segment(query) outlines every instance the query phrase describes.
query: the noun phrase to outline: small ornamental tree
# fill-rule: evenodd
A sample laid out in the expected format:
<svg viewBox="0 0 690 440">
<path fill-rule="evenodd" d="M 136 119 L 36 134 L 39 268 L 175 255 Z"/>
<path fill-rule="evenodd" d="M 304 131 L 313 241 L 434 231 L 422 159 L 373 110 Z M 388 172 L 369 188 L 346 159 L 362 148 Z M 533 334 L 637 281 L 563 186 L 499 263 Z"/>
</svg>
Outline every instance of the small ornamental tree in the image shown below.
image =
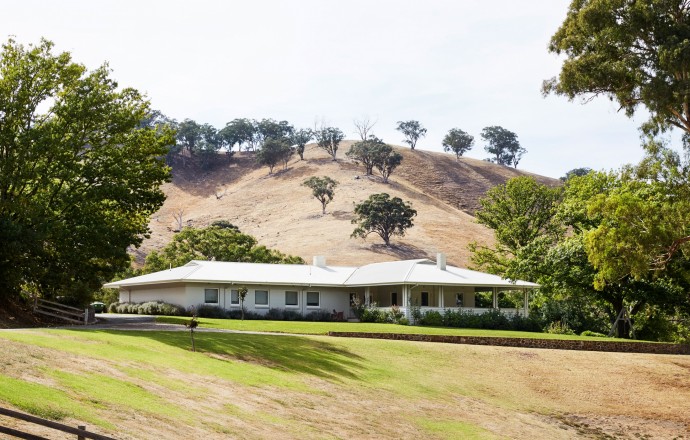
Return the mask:
<svg viewBox="0 0 690 440">
<path fill-rule="evenodd" d="M 296 148 L 296 152 L 300 155 L 300 160 L 304 160 L 304 153 L 306 144 L 312 140 L 314 136 L 313 130 L 306 128 L 308 129 L 302 129 L 295 131 L 291 138 L 293 144 Z"/>
<path fill-rule="evenodd" d="M 345 138 L 345 134 L 340 129 L 333 127 L 325 127 L 315 132 L 315 138 L 319 148 L 321 148 L 330 154 L 335 162 L 338 148 L 341 141 Z"/>
<path fill-rule="evenodd" d="M 403 133 L 406 138 L 403 142 L 409 144 L 412 150 L 414 150 L 417 142 L 420 137 L 424 137 L 427 133 L 427 129 L 422 127 L 419 121 L 412 120 L 408 121 L 398 121 L 398 125 L 396 129 L 397 130 Z"/>
<path fill-rule="evenodd" d="M 457 159 L 472 148 L 474 144 L 474 137 L 458 128 L 452 128 L 444 138 L 442 143 L 445 151 L 455 153 Z"/>
<path fill-rule="evenodd" d="M 358 225 L 351 235 L 351 237 L 357 237 L 366 238 L 369 234 L 374 233 L 380 236 L 388 247 L 390 244 L 390 238 L 395 235 L 402 237 L 407 229 L 413 226 L 412 218 L 417 214 L 416 210 L 412 209 L 411 205 L 397 197 L 392 198 L 386 193 L 372 195 L 366 200 L 355 206 L 355 212 L 356 217 L 351 222 Z"/>
<path fill-rule="evenodd" d="M 321 177 L 312 176 L 311 178 L 307 179 L 302 184 L 312 189 L 312 193 L 315 198 L 321 202 L 322 206 L 322 214 L 326 213 L 326 205 L 331 202 L 334 196 L 334 189 L 339 183 L 327 176 Z"/>
<path fill-rule="evenodd" d="M 400 153 L 394 152 L 392 147 L 385 144 L 374 146 L 372 150 L 373 164 L 378 169 L 382 176 L 384 183 L 388 183 L 388 179 L 393 170 L 402 163 L 403 157 Z"/>
<path fill-rule="evenodd" d="M 244 317 L 244 303 L 248 290 L 246 286 L 242 286 L 238 288 L 238 297 L 240 305 L 241 314 L 241 318 L 243 321 Z"/>
</svg>

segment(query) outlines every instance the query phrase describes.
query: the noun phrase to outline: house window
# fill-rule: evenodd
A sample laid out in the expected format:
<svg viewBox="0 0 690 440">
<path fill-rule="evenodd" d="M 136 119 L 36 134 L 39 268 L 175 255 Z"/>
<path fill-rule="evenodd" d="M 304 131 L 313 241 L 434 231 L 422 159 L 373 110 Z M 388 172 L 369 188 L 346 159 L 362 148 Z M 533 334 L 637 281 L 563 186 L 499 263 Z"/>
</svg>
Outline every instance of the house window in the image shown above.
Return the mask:
<svg viewBox="0 0 690 440">
<path fill-rule="evenodd" d="M 238 290 L 234 289 L 233 288 L 230 292 L 230 305 L 239 305 L 239 295 Z"/>
<path fill-rule="evenodd" d="M 205 298 L 204 302 L 207 304 L 218 304 L 219 294 L 219 289 L 208 288 L 204 290 Z"/>
<path fill-rule="evenodd" d="M 320 296 L 319 292 L 307 292 L 307 307 L 319 307 L 320 303 Z"/>
<path fill-rule="evenodd" d="M 461 293 L 456 293 L 456 307 L 463 307 L 463 294 Z"/>
<path fill-rule="evenodd" d="M 391 295 L 391 304 L 392 306 L 395 305 L 397 306 L 398 304 L 398 299 L 397 292 L 392 292 Z"/>
<path fill-rule="evenodd" d="M 255 305 L 258 307 L 268 307 L 269 303 L 269 300 L 268 291 L 264 290 L 255 290 Z"/>
<path fill-rule="evenodd" d="M 295 307 L 298 306 L 298 292 L 296 291 L 286 291 L 285 294 L 285 305 L 287 306 L 291 306 Z"/>
<path fill-rule="evenodd" d="M 421 292 L 421 306 L 429 306 L 429 292 Z"/>
</svg>

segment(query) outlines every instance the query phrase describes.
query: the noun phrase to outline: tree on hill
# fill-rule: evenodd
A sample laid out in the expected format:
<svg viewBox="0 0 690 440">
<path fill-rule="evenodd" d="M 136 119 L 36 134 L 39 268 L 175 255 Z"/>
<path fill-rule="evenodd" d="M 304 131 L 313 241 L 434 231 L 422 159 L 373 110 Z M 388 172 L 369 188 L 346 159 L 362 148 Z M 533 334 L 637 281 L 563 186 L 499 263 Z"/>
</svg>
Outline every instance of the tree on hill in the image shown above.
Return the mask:
<svg viewBox="0 0 690 440">
<path fill-rule="evenodd" d="M 314 136 L 317 142 L 318 147 L 326 151 L 333 159 L 335 162 L 338 148 L 340 143 L 345 137 L 344 133 L 340 129 L 333 127 L 323 127 L 314 133 Z"/>
<path fill-rule="evenodd" d="M 287 167 L 287 162 L 294 153 L 294 150 L 287 139 L 283 138 L 278 139 L 268 138 L 263 144 L 261 148 L 257 151 L 256 158 L 257 163 L 268 166 L 269 168 L 269 174 L 272 174 L 275 165 L 282 161 Z"/>
<path fill-rule="evenodd" d="M 371 134 L 370 133 L 377 121 L 371 121 L 368 116 L 365 116 L 360 119 L 355 119 L 352 123 L 355 125 L 356 131 L 362 141 L 365 141 L 370 138 Z"/>
<path fill-rule="evenodd" d="M 70 53 L 53 54 L 53 43 L 45 40 L 36 45 L 23 46 L 10 39 L 3 45 L 0 55 L 0 296 L 17 296 L 25 290 L 47 297 L 59 297 L 82 306 L 103 283 L 130 265 L 127 247 L 139 245 L 148 232 L 149 215 L 160 208 L 165 198 L 159 186 L 169 179 L 169 170 L 163 159 L 175 140 L 174 134 L 167 124 L 154 126 L 142 122 L 153 118 L 148 102 L 135 89 L 119 87 L 105 65 L 89 72 L 83 65 L 73 62 Z"/>
<path fill-rule="evenodd" d="M 260 121 L 254 121 L 255 131 L 259 149 L 268 139 L 290 139 L 294 133 L 294 127 L 287 122 L 289 121 L 276 121 L 272 119 L 263 119 Z"/>
<path fill-rule="evenodd" d="M 402 163 L 403 157 L 400 153 L 393 151 L 392 147 L 386 144 L 381 143 L 373 147 L 372 152 L 373 164 L 378 169 L 381 174 L 383 179 L 383 183 L 388 183 L 388 179 L 393 170 Z"/>
<path fill-rule="evenodd" d="M 251 120 L 244 118 L 239 118 L 229 122 L 228 122 L 224 128 L 220 130 L 220 135 L 227 141 L 231 148 L 236 142 L 239 151 L 242 147 L 244 145 L 246 151 L 254 151 L 256 144 L 256 129 L 253 122 Z"/>
<path fill-rule="evenodd" d="M 254 237 L 240 232 L 235 227 L 211 226 L 199 229 L 186 227 L 174 236 L 171 242 L 159 251 L 152 251 L 147 257 L 143 269 L 143 273 L 149 273 L 183 265 L 192 260 L 209 260 L 238 262 L 304 264 L 303 260 L 299 257 L 282 254 L 281 252 L 258 245 Z"/>
<path fill-rule="evenodd" d="M 444 138 L 442 144 L 444 148 L 444 151 L 449 152 L 451 151 L 456 154 L 456 159 L 457 159 L 472 148 L 474 144 L 474 137 L 458 128 L 452 128 Z"/>
<path fill-rule="evenodd" d="M 414 150 L 417 142 L 420 137 L 424 137 L 427 133 L 427 129 L 422 126 L 418 121 L 412 120 L 407 121 L 398 121 L 398 125 L 396 129 L 397 130 L 403 133 L 406 139 L 402 142 L 409 144 L 412 150 Z"/>
<path fill-rule="evenodd" d="M 593 171 L 591 168 L 586 167 L 582 167 L 580 168 L 575 168 L 568 171 L 565 175 L 565 176 L 560 177 L 561 182 L 562 181 L 566 181 L 573 177 L 580 177 L 585 175 L 588 174 Z"/>
<path fill-rule="evenodd" d="M 365 168 L 365 175 L 371 175 L 373 171 L 375 158 L 374 153 L 377 147 L 385 146 L 386 144 L 380 139 L 374 136 L 370 136 L 368 139 L 354 143 L 345 155 L 357 163 L 362 163 Z"/>
<path fill-rule="evenodd" d="M 527 149 L 521 147 L 516 134 L 499 126 L 490 126 L 484 128 L 481 133 L 481 137 L 487 144 L 484 150 L 495 156 L 488 160 L 501 165 L 516 167 Z"/>
<path fill-rule="evenodd" d="M 312 176 L 304 181 L 303 185 L 312 189 L 312 195 L 322 203 L 322 214 L 326 214 L 326 207 L 332 200 L 334 196 L 334 189 L 339 183 L 327 176 L 321 177 Z"/>
<path fill-rule="evenodd" d="M 291 138 L 292 144 L 296 146 L 296 152 L 300 155 L 300 160 L 304 160 L 304 153 L 306 144 L 312 140 L 314 136 L 313 130 L 306 128 L 308 129 L 302 129 L 295 131 Z"/>
<path fill-rule="evenodd" d="M 578 0 L 571 3 L 566 19 L 551 39 L 548 51 L 565 57 L 559 76 L 543 82 L 543 94 L 553 93 L 565 96 L 571 100 L 579 96 L 595 97 L 603 95 L 617 102 L 630 118 L 640 104 L 650 112 L 650 120 L 642 126 L 646 133 L 655 133 L 675 126 L 685 132 L 690 133 L 690 91 L 688 75 L 690 71 L 690 58 L 687 54 L 688 36 L 690 32 L 690 4 L 685 1 L 650 1 Z"/>
<path fill-rule="evenodd" d="M 176 126 L 176 138 L 181 150 L 186 150 L 190 156 L 194 155 L 198 150 L 198 146 L 202 140 L 201 126 L 195 121 L 190 119 L 186 119 Z"/>
<path fill-rule="evenodd" d="M 404 236 L 406 230 L 413 226 L 412 218 L 417 214 L 416 210 L 412 209 L 411 205 L 403 201 L 397 197 L 392 198 L 386 193 L 372 195 L 366 200 L 355 206 L 354 212 L 356 216 L 351 222 L 358 225 L 351 235 L 351 237 L 360 237 L 364 239 L 370 234 L 374 233 L 381 237 L 386 245 L 390 247 L 390 240 L 392 236 Z"/>
</svg>

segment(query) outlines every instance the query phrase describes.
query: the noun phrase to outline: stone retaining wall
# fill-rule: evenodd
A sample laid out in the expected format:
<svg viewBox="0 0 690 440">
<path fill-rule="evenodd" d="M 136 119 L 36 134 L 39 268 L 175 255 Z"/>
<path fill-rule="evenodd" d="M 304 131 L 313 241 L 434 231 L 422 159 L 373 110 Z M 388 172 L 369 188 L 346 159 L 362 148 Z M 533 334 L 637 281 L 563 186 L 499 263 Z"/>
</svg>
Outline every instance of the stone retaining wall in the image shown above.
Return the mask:
<svg viewBox="0 0 690 440">
<path fill-rule="evenodd" d="M 342 332 L 328 332 L 329 336 L 381 339 L 386 339 L 477 345 L 486 345 L 531 348 L 593 351 L 612 352 L 639 353 L 690 355 L 690 345 L 680 344 L 641 342 L 629 342 L 582 340 L 572 340 L 492 337 L 436 335 L 386 333 Z"/>
</svg>

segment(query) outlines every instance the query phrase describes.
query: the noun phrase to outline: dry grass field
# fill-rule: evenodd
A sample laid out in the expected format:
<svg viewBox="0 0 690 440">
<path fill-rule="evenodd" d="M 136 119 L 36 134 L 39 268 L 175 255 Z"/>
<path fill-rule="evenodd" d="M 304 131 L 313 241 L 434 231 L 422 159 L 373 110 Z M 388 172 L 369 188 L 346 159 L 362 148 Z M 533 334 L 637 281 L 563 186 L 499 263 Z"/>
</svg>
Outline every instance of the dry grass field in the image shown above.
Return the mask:
<svg viewBox="0 0 690 440">
<path fill-rule="evenodd" d="M 469 263 L 467 244 L 472 241 L 487 243 L 492 241 L 492 232 L 475 222 L 472 215 L 478 206 L 478 199 L 491 187 L 505 182 L 508 178 L 529 173 L 470 158 L 457 159 L 453 155 L 399 148 L 404 157 L 403 164 L 392 175 L 389 184 L 384 184 L 378 176 L 364 176 L 362 168 L 346 158 L 345 154 L 352 142 L 344 141 L 339 150 L 337 163 L 313 144 L 307 146 L 304 162 L 296 155 L 284 171 L 279 165 L 271 176 L 267 167 L 257 166 L 251 153 L 237 153 L 231 162 L 219 165 L 209 172 L 202 172 L 189 166 L 176 168 L 173 181 L 163 186 L 168 199 L 151 220 L 152 235 L 136 253 L 139 263 L 150 250 L 162 247 L 170 240 L 176 227 L 174 214 L 182 211 L 184 224 L 199 227 L 207 226 L 215 220 L 225 219 L 257 238 L 261 244 L 301 257 L 310 262 L 313 255 L 326 255 L 328 264 L 351 265 L 411 258 L 435 257 L 436 252 L 446 252 L 450 264 L 465 266 Z M 394 238 L 393 247 L 387 248 L 378 237 L 372 236 L 365 241 L 349 238 L 354 227 L 351 223 L 354 204 L 363 201 L 371 194 L 385 192 L 411 202 L 418 213 L 415 224 L 403 238 Z M 320 204 L 301 183 L 310 176 L 330 176 L 339 182 L 333 202 L 327 206 L 327 215 L 322 215 Z M 556 180 L 535 176 L 542 182 L 556 184 Z"/>
</svg>

